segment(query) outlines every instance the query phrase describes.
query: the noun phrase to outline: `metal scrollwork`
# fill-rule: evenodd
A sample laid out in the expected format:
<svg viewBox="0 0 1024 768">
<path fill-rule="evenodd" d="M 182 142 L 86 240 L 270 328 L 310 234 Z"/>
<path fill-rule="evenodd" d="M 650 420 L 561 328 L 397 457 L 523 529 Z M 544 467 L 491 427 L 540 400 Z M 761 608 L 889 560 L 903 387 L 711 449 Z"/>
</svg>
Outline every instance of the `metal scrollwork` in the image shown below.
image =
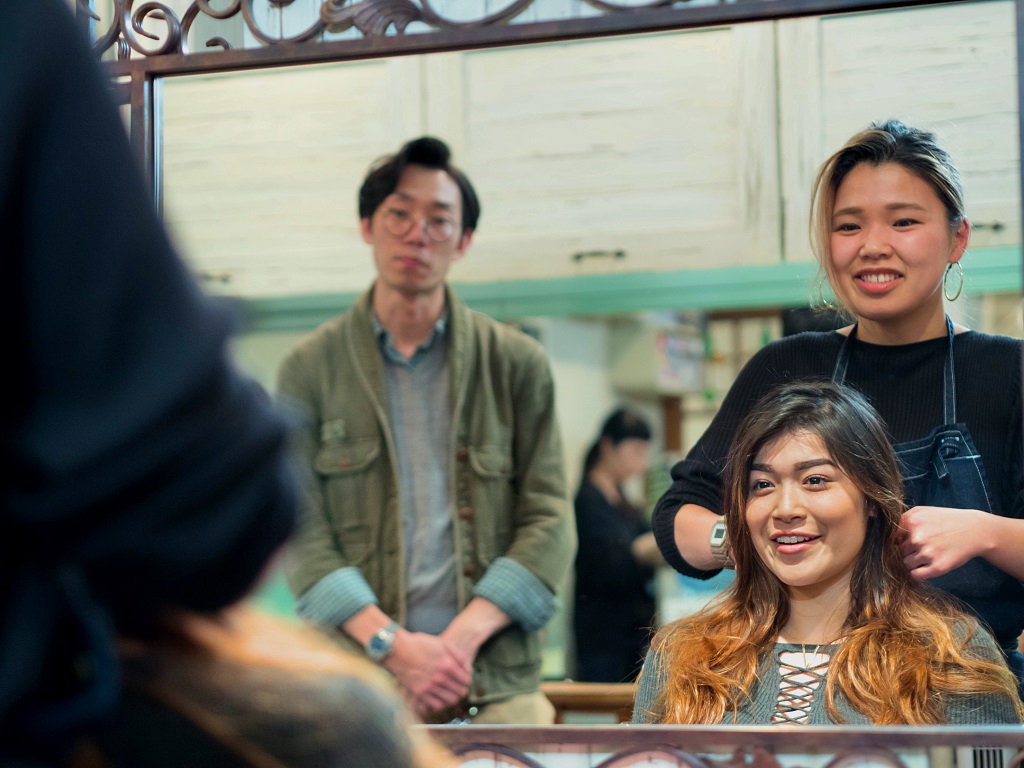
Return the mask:
<svg viewBox="0 0 1024 768">
<path fill-rule="evenodd" d="M 314 39 L 325 31 L 326 26 L 322 20 L 318 18 L 305 30 L 298 34 L 286 37 L 282 36 L 276 37 L 267 33 L 259 26 L 254 14 L 254 0 L 241 0 L 241 12 L 247 26 L 252 34 L 265 45 L 273 45 L 304 42 Z M 285 4 L 269 0 L 271 4 L 283 8 Z"/>
<path fill-rule="evenodd" d="M 148 56 L 156 56 L 181 51 L 182 31 L 181 21 L 171 9 L 163 3 L 150 0 L 141 4 L 137 9 L 133 9 L 134 0 L 123 0 L 121 7 L 121 34 L 131 49 Z M 148 19 L 154 19 L 164 22 L 166 29 L 166 34 L 161 43 L 161 37 L 146 30 L 143 24 Z M 148 48 L 141 43 L 139 36 L 159 42 L 155 48 Z"/>
<path fill-rule="evenodd" d="M 135 0 L 113 0 L 112 18 L 105 32 L 96 36 L 93 48 L 100 55 L 116 45 L 118 60 L 136 54 L 146 57 L 190 53 L 188 39 L 194 23 L 201 17 L 224 21 L 240 15 L 252 36 L 265 46 L 305 42 L 321 36 L 326 32 L 341 32 L 355 26 L 364 36 L 383 37 L 391 27 L 396 34 L 403 34 L 409 22 L 419 21 L 436 28 L 466 26 L 444 19 L 423 0 L 422 7 L 412 0 L 324 0 L 318 14 L 305 30 L 293 35 L 276 35 L 262 28 L 258 20 L 254 0 L 232 0 L 223 8 L 214 7 L 213 0 L 194 0 L 180 18 L 169 6 L 156 0 L 148 0 L 135 8 Z M 79 13 L 97 22 L 103 21 L 90 6 L 90 0 L 77 0 Z M 222 35 L 205 40 L 206 47 L 232 48 L 230 44 Z M 261 0 L 270 8 L 280 11 L 293 4 L 294 0 Z M 475 24 L 497 23 L 511 17 L 507 10 L 490 16 Z M 156 35 L 144 26 L 149 19 L 165 23 L 164 34 Z M 524 7 L 535 0 L 515 0 L 513 7 Z M 156 46 L 142 41 L 158 41 Z"/>
<path fill-rule="evenodd" d="M 692 753 L 664 743 L 619 749 L 595 768 L 697 768 L 781 768 L 782 764 L 776 757 L 764 749 L 756 747 L 750 749 L 736 748 L 730 757 L 723 759 Z M 460 763 L 466 765 L 482 759 L 498 768 L 543 768 L 545 762 L 528 756 L 517 748 L 494 744 L 470 744 L 453 747 L 453 751 Z M 852 751 L 840 752 L 827 765 L 832 768 L 849 768 L 853 766 L 870 766 L 874 768 L 906 768 L 905 763 L 893 753 L 882 749 L 862 748 Z M 1021 768 L 1015 763 L 1006 768 Z"/>
<path fill-rule="evenodd" d="M 584 0 L 582 1 L 603 12 L 609 13 L 638 10 L 649 8 L 655 8 L 672 6 L 677 0 L 651 0 L 648 2 L 633 4 L 614 3 L 603 0 Z"/>
<path fill-rule="evenodd" d="M 181 17 L 165 2 L 150 0 L 136 4 L 136 0 L 112 0 L 112 17 L 105 31 L 95 36 L 94 50 L 101 55 L 114 47 L 118 60 L 133 56 L 154 57 L 169 54 L 189 54 L 189 37 L 195 23 L 200 17 L 221 21 L 240 16 L 252 37 L 265 47 L 306 42 L 354 28 L 365 37 L 378 38 L 391 34 L 404 35 L 409 24 L 418 22 L 434 30 L 464 30 L 503 25 L 521 14 L 539 0 L 510 0 L 503 8 L 471 20 L 457 20 L 444 16 L 433 4 L 438 0 L 321 0 L 318 13 L 300 33 L 288 35 L 272 33 L 261 26 L 256 9 L 257 0 L 193 0 Z M 617 13 L 684 3 L 689 0 L 637 0 L 637 4 L 600 0 L 580 0 L 605 13 Z M 92 0 L 76 0 L 80 15 L 99 23 L 104 21 L 92 10 Z M 281 13 L 294 4 L 294 0 L 258 0 L 265 8 Z M 206 47 L 232 48 L 225 36 L 213 36 L 204 41 Z M 154 33 L 152 21 L 163 24 L 159 34 Z"/>
<path fill-rule="evenodd" d="M 348 0 L 327 0 L 321 7 L 320 18 L 330 32 L 342 32 L 354 26 L 366 36 L 385 36 L 388 27 L 393 26 L 397 34 L 402 34 L 409 23 L 416 21 L 429 23 L 422 9 L 410 0 L 366 0 L 353 4 L 348 4 Z"/>
<path fill-rule="evenodd" d="M 240 10 L 241 0 L 233 0 L 226 8 L 219 10 L 212 7 L 208 0 L 195 0 L 187 10 L 182 19 L 182 53 L 188 53 L 188 37 L 193 23 L 201 14 L 213 19 L 220 20 L 228 19 L 238 14 Z M 224 37 L 216 36 L 206 41 L 206 48 L 219 47 L 226 50 L 233 48 Z"/>
<path fill-rule="evenodd" d="M 478 20 L 461 22 L 445 18 L 433 8 L 429 0 L 420 0 L 427 18 L 427 23 L 439 29 L 469 29 L 503 24 L 520 14 L 532 4 L 535 0 L 515 0 L 509 5 L 496 13 L 490 14 Z"/>
<path fill-rule="evenodd" d="M 104 33 L 98 36 L 93 46 L 95 51 L 101 54 L 116 45 L 118 59 L 127 59 L 133 51 L 146 56 L 157 56 L 181 51 L 182 41 L 182 23 L 173 10 L 165 4 L 151 0 L 143 3 L 136 8 L 134 0 L 113 0 L 113 11 L 110 25 Z M 103 21 L 92 9 L 88 0 L 77 0 L 77 6 L 80 13 L 98 22 Z M 144 25 L 149 18 L 165 24 L 165 35 L 157 35 L 147 30 Z M 157 46 L 146 46 L 139 38 L 157 41 Z"/>
</svg>

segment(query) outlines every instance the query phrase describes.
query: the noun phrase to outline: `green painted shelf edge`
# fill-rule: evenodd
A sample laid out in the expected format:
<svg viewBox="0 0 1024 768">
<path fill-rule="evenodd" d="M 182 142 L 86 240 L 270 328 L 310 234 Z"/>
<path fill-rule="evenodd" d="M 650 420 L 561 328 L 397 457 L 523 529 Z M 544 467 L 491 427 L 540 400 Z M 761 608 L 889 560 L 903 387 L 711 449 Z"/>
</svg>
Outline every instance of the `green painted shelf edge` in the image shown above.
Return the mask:
<svg viewBox="0 0 1024 768">
<path fill-rule="evenodd" d="M 655 310 L 735 310 L 808 305 L 817 269 L 814 262 L 695 269 L 667 272 L 641 272 L 485 283 L 453 283 L 458 294 L 473 308 L 497 318 L 506 320 L 528 317 L 597 315 Z M 309 331 L 352 305 L 359 292 L 294 296 L 235 298 L 245 318 L 244 332 Z M 1022 291 L 1022 251 L 1020 246 L 970 249 L 965 257 L 965 293 L 974 294 Z"/>
</svg>

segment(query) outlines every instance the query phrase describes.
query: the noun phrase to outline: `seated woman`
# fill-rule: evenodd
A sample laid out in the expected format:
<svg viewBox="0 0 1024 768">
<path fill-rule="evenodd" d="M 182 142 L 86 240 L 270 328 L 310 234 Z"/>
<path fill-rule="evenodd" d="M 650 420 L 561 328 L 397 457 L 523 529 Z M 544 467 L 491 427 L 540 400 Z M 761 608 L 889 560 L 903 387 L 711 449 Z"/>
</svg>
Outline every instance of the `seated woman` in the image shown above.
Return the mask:
<svg viewBox="0 0 1024 768">
<path fill-rule="evenodd" d="M 685 724 L 972 724 L 1019 723 L 1024 713 L 1014 680 L 989 633 L 940 592 L 912 579 L 901 560 L 899 519 L 904 509 L 901 477 L 881 420 L 865 399 L 853 390 L 824 383 L 788 384 L 766 395 L 742 422 L 730 452 L 726 480 L 726 521 L 737 578 L 716 602 L 697 614 L 667 625 L 656 635 L 640 676 L 633 722 Z"/>
</svg>

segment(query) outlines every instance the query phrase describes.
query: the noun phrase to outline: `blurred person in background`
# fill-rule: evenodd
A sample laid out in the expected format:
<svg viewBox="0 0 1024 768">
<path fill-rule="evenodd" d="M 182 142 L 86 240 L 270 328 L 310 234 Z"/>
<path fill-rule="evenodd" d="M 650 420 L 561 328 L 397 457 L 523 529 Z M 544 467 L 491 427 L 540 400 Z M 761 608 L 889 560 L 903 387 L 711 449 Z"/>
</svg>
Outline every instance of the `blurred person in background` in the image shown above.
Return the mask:
<svg viewBox="0 0 1024 768">
<path fill-rule="evenodd" d="M 596 440 L 586 454 L 581 482 L 575 498 L 575 510 L 579 542 L 576 560 L 574 627 L 576 642 L 576 680 L 583 682 L 631 682 L 639 671 L 650 635 L 655 613 L 654 574 L 663 561 L 644 513 L 627 500 L 622 485 L 632 478 L 644 477 L 647 469 L 651 435 L 648 423 L 626 409 L 618 409 L 606 419 Z"/>
</svg>

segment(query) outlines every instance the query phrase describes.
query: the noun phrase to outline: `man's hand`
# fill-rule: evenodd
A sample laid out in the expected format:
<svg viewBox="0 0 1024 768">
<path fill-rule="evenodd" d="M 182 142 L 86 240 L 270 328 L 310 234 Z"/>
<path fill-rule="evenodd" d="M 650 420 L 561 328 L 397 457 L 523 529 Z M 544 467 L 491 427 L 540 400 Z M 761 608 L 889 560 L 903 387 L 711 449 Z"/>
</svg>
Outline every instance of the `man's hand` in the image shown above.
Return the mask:
<svg viewBox="0 0 1024 768">
<path fill-rule="evenodd" d="M 493 603 L 481 597 L 474 597 L 467 605 L 452 621 L 440 636 L 464 654 L 472 663 L 480 647 L 486 640 L 511 623 L 511 618 Z"/>
<path fill-rule="evenodd" d="M 396 635 L 392 652 L 383 662 L 383 666 L 393 674 L 400 686 L 408 704 L 422 717 L 458 703 L 467 697 L 472 679 L 472 659 L 444 638 L 417 632 L 410 632 L 401 628 Z"/>
<path fill-rule="evenodd" d="M 467 696 L 472 676 L 472 658 L 449 641 L 432 635 L 399 629 L 395 637 L 391 653 L 381 663 L 396 679 L 410 707 L 422 717 L 457 703 Z M 371 604 L 356 613 L 342 625 L 341 629 L 364 648 L 371 637 L 392 620 L 375 604 Z"/>
</svg>

